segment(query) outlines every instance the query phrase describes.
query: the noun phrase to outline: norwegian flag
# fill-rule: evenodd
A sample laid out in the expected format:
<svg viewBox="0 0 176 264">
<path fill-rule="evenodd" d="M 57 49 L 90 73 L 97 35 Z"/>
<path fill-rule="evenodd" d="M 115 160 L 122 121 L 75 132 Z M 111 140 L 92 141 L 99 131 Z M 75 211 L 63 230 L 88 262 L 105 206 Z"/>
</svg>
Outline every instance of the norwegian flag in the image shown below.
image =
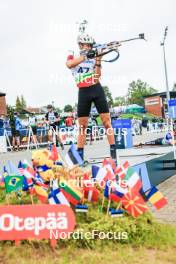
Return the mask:
<svg viewBox="0 0 176 264">
<path fill-rule="evenodd" d="M 49 187 L 48 184 L 47 185 L 39 174 L 37 174 L 34 180 L 36 185 L 40 186 L 41 187 L 45 190 L 47 191 Z"/>
</svg>

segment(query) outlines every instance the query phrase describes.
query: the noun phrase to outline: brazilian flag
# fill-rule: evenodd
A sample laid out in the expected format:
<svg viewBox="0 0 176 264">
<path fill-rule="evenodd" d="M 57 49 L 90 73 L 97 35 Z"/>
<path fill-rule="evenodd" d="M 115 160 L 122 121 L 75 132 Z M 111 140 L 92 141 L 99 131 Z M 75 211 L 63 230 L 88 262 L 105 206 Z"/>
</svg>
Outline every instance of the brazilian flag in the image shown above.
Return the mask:
<svg viewBox="0 0 176 264">
<path fill-rule="evenodd" d="M 4 178 L 6 193 L 9 193 L 17 191 L 22 189 L 23 188 L 24 176 L 20 176 L 12 175 L 14 176 L 9 175 Z"/>
</svg>

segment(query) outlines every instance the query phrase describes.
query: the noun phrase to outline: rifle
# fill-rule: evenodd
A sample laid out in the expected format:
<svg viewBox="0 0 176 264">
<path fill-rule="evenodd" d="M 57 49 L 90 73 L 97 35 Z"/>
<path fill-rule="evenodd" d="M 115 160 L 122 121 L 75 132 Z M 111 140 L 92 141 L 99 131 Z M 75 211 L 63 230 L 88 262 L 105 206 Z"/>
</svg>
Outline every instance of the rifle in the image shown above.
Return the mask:
<svg viewBox="0 0 176 264">
<path fill-rule="evenodd" d="M 95 57 L 101 57 L 108 54 L 112 52 L 116 53 L 115 57 L 111 59 L 107 60 L 103 60 L 101 61 L 108 62 L 112 62 L 116 61 L 119 57 L 120 55 L 119 50 L 118 50 L 122 43 L 128 42 L 136 40 L 142 39 L 146 41 L 144 34 L 145 33 L 142 33 L 138 35 L 138 37 L 128 39 L 119 41 L 115 41 L 105 44 L 94 44 L 92 49 L 95 53 Z"/>
</svg>

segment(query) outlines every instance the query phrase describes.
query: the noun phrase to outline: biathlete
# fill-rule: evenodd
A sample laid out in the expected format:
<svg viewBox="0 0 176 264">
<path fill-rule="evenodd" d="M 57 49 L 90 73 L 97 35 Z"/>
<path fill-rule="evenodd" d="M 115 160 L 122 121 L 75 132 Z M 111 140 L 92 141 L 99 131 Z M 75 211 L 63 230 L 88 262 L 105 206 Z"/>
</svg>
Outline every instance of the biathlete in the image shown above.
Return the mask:
<svg viewBox="0 0 176 264">
<path fill-rule="evenodd" d="M 111 125 L 111 120 L 107 100 L 103 89 L 100 83 L 101 71 L 102 66 L 101 63 L 101 57 L 95 58 L 95 53 L 91 50 L 94 43 L 94 39 L 90 36 L 84 33 L 78 37 L 77 42 L 79 46 L 80 52 L 79 56 L 70 55 L 68 56 L 66 64 L 69 69 L 71 69 L 73 75 L 75 79 L 77 85 L 79 89 L 78 94 L 78 122 L 79 126 L 78 141 L 78 151 L 80 155 L 84 161 L 84 149 L 86 138 L 86 130 L 88 125 L 88 121 L 92 103 L 94 103 L 100 115 L 103 124 L 106 130 L 107 137 L 110 147 L 110 155 L 112 159 L 116 161 L 116 151 L 114 133 L 113 129 Z"/>
<path fill-rule="evenodd" d="M 165 136 L 161 138 L 158 138 L 152 141 L 150 141 L 143 143 L 139 143 L 141 144 L 134 145 L 135 147 L 150 146 L 162 146 L 162 145 L 166 146 L 173 145 L 172 135 L 171 132 L 167 132 Z"/>
</svg>

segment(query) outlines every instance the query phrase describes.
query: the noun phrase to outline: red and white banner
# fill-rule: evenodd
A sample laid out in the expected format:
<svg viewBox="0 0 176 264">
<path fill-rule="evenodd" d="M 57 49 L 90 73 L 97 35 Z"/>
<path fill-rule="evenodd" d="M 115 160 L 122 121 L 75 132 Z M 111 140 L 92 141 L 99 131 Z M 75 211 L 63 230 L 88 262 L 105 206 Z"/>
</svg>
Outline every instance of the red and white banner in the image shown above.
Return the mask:
<svg viewBox="0 0 176 264">
<path fill-rule="evenodd" d="M 47 205 L 41 204 L 43 205 L 20 205 L 0 206 L 0 240 L 12 240 L 19 241 L 25 239 L 51 239 L 51 232 L 55 232 L 68 234 L 74 230 L 75 226 L 75 216 L 71 208 L 65 205 Z"/>
</svg>

